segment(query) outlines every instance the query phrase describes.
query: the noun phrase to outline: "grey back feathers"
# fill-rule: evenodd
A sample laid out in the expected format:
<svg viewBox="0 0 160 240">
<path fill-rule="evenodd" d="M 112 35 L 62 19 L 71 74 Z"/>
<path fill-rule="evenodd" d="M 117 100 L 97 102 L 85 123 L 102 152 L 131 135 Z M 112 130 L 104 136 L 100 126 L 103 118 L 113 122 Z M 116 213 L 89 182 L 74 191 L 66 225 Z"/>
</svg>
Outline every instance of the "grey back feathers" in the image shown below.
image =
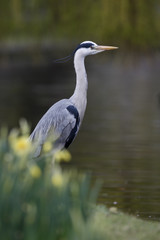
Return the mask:
<svg viewBox="0 0 160 240">
<path fill-rule="evenodd" d="M 33 141 L 37 147 L 34 157 L 38 157 L 40 155 L 44 142 L 48 139 L 54 140 L 53 145 L 54 143 L 54 149 L 58 149 L 67 148 L 71 143 L 74 139 L 76 135 L 79 128 L 80 118 L 79 119 L 79 114 L 77 110 L 71 101 L 67 99 L 63 99 L 52 106 L 45 114 L 41 119 L 34 130 L 30 137 L 31 141 Z"/>
</svg>

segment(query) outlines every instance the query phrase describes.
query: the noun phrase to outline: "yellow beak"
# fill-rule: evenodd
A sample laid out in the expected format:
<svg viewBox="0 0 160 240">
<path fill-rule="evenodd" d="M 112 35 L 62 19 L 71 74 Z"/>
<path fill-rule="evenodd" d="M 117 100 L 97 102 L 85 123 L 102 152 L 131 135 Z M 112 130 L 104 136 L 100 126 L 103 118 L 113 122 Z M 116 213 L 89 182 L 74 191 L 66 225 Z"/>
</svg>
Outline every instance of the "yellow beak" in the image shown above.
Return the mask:
<svg viewBox="0 0 160 240">
<path fill-rule="evenodd" d="M 94 49 L 99 50 L 113 50 L 118 49 L 118 47 L 112 46 L 94 46 Z"/>
</svg>

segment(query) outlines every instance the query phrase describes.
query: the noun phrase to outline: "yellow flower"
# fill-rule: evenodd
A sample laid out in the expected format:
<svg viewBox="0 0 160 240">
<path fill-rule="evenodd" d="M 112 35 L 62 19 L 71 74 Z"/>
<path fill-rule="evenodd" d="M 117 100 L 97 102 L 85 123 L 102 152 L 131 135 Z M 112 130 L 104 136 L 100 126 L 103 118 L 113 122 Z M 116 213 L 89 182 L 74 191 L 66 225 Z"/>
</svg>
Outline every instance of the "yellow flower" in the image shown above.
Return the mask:
<svg viewBox="0 0 160 240">
<path fill-rule="evenodd" d="M 62 174 L 59 172 L 55 173 L 53 174 L 55 175 L 53 175 L 51 180 L 53 185 L 56 187 L 58 187 L 58 188 L 63 186 L 64 182 L 64 180 Z"/>
<path fill-rule="evenodd" d="M 24 155 L 28 154 L 31 150 L 31 143 L 28 138 L 28 137 L 21 136 L 23 137 L 19 137 L 15 139 L 12 139 L 11 144 L 11 145 L 13 149 L 17 155 Z"/>
<path fill-rule="evenodd" d="M 58 151 L 54 154 L 54 158 L 56 162 L 61 162 L 62 161 L 69 162 L 71 159 L 71 154 L 69 152 L 69 150 L 68 152 L 65 148 L 65 150 Z"/>
<path fill-rule="evenodd" d="M 50 141 L 46 141 L 43 146 L 43 151 L 46 153 L 52 150 L 52 143 Z"/>
<path fill-rule="evenodd" d="M 40 177 L 42 173 L 40 167 L 36 165 L 34 165 L 30 167 L 30 173 L 33 178 L 39 178 Z"/>
</svg>

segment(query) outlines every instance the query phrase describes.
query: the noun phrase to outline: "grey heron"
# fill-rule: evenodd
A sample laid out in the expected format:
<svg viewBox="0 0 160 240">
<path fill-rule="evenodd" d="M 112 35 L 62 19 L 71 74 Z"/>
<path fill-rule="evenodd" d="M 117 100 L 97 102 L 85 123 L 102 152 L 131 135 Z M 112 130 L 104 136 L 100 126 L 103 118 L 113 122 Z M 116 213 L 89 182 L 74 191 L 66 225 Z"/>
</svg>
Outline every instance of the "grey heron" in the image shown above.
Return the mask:
<svg viewBox="0 0 160 240">
<path fill-rule="evenodd" d="M 74 56 L 74 66 L 76 74 L 76 86 L 73 95 L 68 99 L 64 99 L 59 101 L 50 107 L 49 109 L 43 116 L 38 123 L 34 130 L 30 136 L 31 141 L 36 144 L 36 148 L 34 156 L 37 157 L 41 154 L 42 147 L 48 137 L 54 138 L 54 144 L 53 148 L 60 150 L 64 148 L 68 148 L 68 147 L 72 142 L 76 136 L 78 132 L 82 122 L 86 108 L 87 102 L 87 94 L 88 82 L 85 67 L 84 61 L 86 56 L 96 54 L 102 52 L 106 50 L 110 50 L 117 49 L 117 47 L 111 46 L 101 46 L 91 41 L 85 41 L 80 44 L 77 47 L 74 51 L 69 57 Z M 67 59 L 67 57 L 63 59 Z"/>
</svg>

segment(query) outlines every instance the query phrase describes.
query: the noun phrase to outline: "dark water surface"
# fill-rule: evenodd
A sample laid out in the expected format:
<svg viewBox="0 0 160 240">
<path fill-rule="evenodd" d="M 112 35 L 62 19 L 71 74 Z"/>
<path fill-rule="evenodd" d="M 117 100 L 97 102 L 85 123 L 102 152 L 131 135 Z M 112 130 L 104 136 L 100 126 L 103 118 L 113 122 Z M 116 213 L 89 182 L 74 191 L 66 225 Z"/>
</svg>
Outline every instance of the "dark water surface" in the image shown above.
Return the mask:
<svg viewBox="0 0 160 240">
<path fill-rule="evenodd" d="M 74 160 L 69 165 L 85 171 L 91 171 L 95 178 L 99 178 L 103 180 L 103 187 L 99 199 L 100 202 L 109 206 L 114 206 L 124 211 L 146 219 L 160 220 L 160 55 L 132 57 L 120 57 L 113 58 L 113 53 L 107 55 L 103 54 L 102 59 L 98 56 L 90 57 L 87 61 L 87 69 L 89 81 L 88 102 L 87 110 L 81 130 L 77 138 L 70 148 Z M 0 66 L 0 124 L 5 123 L 11 127 L 17 125 L 20 118 L 25 117 L 34 126 L 47 109 L 56 101 L 62 98 L 70 97 L 74 89 L 75 83 L 75 77 L 72 62 L 61 64 L 54 64 L 50 61 L 43 61 L 40 63 L 25 61 L 15 61 L 15 59 L 9 59 L 9 63 L 3 61 Z"/>
</svg>

